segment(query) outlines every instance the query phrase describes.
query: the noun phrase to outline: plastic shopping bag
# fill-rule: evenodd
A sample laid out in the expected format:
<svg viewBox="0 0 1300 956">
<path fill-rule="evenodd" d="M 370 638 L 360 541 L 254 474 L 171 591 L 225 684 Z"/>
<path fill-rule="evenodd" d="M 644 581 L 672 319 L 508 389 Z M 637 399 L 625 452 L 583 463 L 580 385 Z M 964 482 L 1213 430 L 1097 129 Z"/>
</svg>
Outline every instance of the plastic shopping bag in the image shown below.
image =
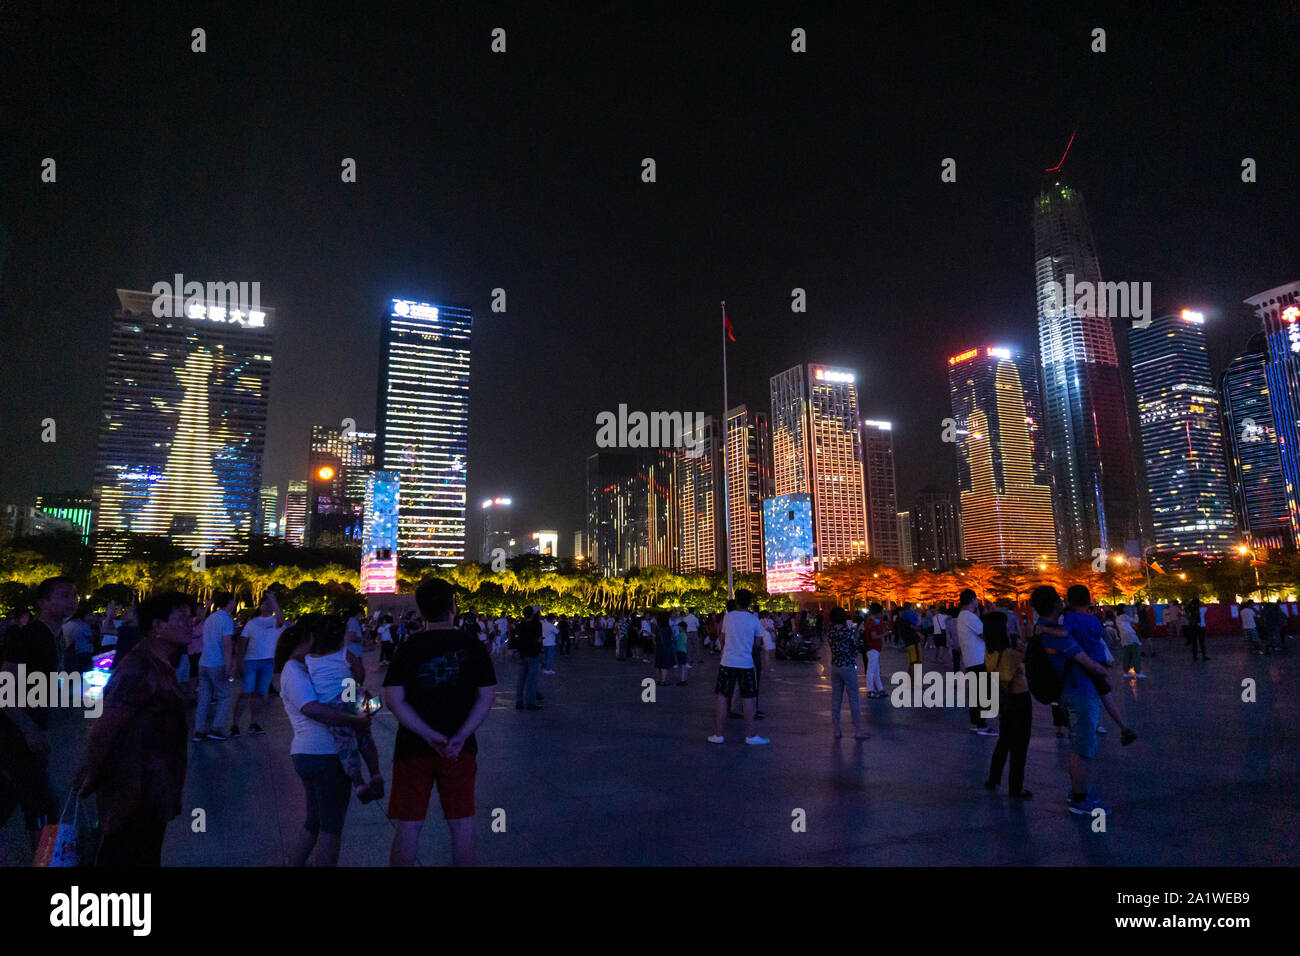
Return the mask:
<svg viewBox="0 0 1300 956">
<path fill-rule="evenodd" d="M 79 796 L 74 789 L 69 796 L 58 823 L 47 823 L 41 830 L 34 863 L 35 867 L 76 867 L 80 864 L 81 846 L 80 835 L 78 830 Z M 67 813 L 69 804 L 73 809 L 72 822 L 66 822 Z"/>
</svg>

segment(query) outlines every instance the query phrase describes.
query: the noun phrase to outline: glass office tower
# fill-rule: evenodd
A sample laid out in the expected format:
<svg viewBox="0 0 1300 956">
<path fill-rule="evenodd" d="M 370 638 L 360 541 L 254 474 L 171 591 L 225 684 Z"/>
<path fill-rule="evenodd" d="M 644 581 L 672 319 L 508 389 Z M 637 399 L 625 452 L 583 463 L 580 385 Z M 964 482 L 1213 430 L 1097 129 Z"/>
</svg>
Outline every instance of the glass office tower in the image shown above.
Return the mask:
<svg viewBox="0 0 1300 956">
<path fill-rule="evenodd" d="M 1130 328 L 1129 337 L 1144 462 L 1152 516 L 1153 543 L 1159 551 L 1183 555 L 1209 557 L 1227 555 L 1237 544 L 1237 528 L 1231 500 L 1220 420 L 1219 397 L 1211 376 L 1202 314 L 1184 309 L 1180 314 L 1160 316 L 1143 328 Z"/>
<path fill-rule="evenodd" d="M 1087 214 L 1079 191 L 1058 183 L 1045 189 L 1037 198 L 1033 221 L 1043 408 L 1053 471 L 1060 558 L 1065 563 L 1093 560 L 1097 548 L 1111 553 L 1136 551 L 1140 540 L 1139 498 L 1129 414 L 1116 351 L 1111 315 L 1061 298 L 1054 290 L 1078 288 L 1084 282 L 1100 287 L 1101 274 Z"/>
</svg>

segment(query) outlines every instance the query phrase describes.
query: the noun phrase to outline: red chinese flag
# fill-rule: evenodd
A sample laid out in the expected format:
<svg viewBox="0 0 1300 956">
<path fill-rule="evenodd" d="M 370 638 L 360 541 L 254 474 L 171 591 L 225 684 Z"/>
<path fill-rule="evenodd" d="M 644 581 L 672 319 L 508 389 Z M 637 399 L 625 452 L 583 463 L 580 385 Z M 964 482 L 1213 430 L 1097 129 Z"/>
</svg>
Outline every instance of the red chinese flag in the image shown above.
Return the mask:
<svg viewBox="0 0 1300 956">
<path fill-rule="evenodd" d="M 727 315 L 724 309 L 723 316 L 726 333 L 730 341 L 735 342 L 734 330 L 728 316 Z"/>
</svg>

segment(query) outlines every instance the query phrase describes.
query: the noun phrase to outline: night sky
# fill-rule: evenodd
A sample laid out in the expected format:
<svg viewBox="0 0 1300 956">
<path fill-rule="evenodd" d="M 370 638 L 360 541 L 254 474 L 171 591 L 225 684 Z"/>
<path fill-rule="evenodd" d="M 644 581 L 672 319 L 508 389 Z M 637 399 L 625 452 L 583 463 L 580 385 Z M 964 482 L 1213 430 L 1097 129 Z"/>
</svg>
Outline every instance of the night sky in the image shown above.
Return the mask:
<svg viewBox="0 0 1300 956">
<path fill-rule="evenodd" d="M 857 369 L 863 416 L 894 420 L 901 508 L 923 484 L 952 485 L 954 449 L 938 437 L 948 409 L 947 356 L 979 344 L 1037 348 L 1031 215 L 1035 194 L 1077 128 L 1061 177 L 1085 195 L 1105 280 L 1152 282 L 1156 315 L 1190 305 L 1206 312 L 1217 371 L 1256 329 L 1242 298 L 1297 278 L 1297 79 L 1298 3 L 862 5 L 777 14 L 771 4 L 715 6 L 420 4 L 69 4 L 0 2 L 0 226 L 6 239 L 0 286 L 5 442 L 0 461 L 0 501 L 25 503 L 38 492 L 90 488 L 115 288 L 146 289 L 178 272 L 198 281 L 260 281 L 263 303 L 277 310 L 265 485 L 305 476 L 309 426 L 348 418 L 373 431 L 380 319 L 391 296 L 467 305 L 475 309 L 469 453 L 470 541 L 477 541 L 477 500 L 498 493 L 514 497 L 517 533 L 555 527 L 565 555 L 584 520 L 584 458 L 594 450 L 596 413 L 617 408 L 721 412 L 719 300 L 726 298 L 738 341 L 731 349 L 731 401 L 767 408 L 769 376 L 809 360 Z M 1106 28 L 1107 53 L 1090 53 L 1092 27 Z M 791 313 L 791 288 L 807 290 L 808 313 Z M 1241 183 L 1242 158 L 1258 161 L 1258 183 Z M 42 418 L 57 419 L 58 442 L 40 442 Z M 490 52 L 492 28 L 507 29 L 507 53 Z M 808 53 L 791 53 L 792 28 L 807 30 Z M 45 156 L 57 159 L 57 184 L 39 181 Z M 207 30 L 207 53 L 190 52 L 192 28 Z M 939 181 L 944 157 L 957 159 L 957 183 Z M 508 312 L 490 312 L 492 288 L 506 289 Z M 357 160 L 358 182 L 340 182 L 343 158 Z M 658 182 L 641 182 L 642 158 L 656 159 Z"/>
</svg>

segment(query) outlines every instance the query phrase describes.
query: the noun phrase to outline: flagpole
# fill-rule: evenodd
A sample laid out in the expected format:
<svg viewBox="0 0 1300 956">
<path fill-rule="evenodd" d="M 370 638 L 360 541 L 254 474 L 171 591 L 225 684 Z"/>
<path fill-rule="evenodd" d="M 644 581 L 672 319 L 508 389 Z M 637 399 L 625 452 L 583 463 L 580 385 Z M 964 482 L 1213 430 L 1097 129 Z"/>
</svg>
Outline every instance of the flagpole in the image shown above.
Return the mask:
<svg viewBox="0 0 1300 956">
<path fill-rule="evenodd" d="M 723 482 L 722 505 L 724 516 L 724 548 L 726 556 L 729 601 L 734 598 L 733 572 L 730 548 L 730 528 L 727 453 L 728 444 L 727 417 L 729 409 L 727 373 L 727 322 L 724 299 L 721 303 L 722 317 L 722 359 L 724 404 L 721 425 L 722 461 Z"/>
</svg>

